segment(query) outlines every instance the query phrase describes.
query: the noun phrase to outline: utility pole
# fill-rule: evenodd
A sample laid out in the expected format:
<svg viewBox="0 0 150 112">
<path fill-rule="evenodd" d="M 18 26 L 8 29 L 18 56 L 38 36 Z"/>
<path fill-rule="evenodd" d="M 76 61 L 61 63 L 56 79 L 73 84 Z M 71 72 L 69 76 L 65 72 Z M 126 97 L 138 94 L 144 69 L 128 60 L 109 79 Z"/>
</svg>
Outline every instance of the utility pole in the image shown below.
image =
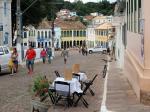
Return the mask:
<svg viewBox="0 0 150 112">
<path fill-rule="evenodd" d="M 22 61 L 24 56 L 23 45 L 22 32 L 21 24 L 22 20 L 21 22 L 22 16 L 20 5 L 20 0 L 17 0 L 17 6 L 16 17 L 17 15 L 16 20 L 16 22 L 17 26 L 16 24 L 17 28 L 17 48 L 19 56 L 19 61 L 23 62 Z"/>
</svg>

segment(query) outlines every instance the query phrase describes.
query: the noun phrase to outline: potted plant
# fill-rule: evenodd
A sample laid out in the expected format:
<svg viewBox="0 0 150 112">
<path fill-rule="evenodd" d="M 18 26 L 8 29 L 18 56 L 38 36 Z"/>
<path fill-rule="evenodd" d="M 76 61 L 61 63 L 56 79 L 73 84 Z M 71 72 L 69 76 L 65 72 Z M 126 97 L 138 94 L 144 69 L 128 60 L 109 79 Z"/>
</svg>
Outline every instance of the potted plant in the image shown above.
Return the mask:
<svg viewBox="0 0 150 112">
<path fill-rule="evenodd" d="M 32 102 L 31 102 L 33 107 L 33 111 L 35 110 L 41 112 L 47 112 L 48 109 L 50 105 L 43 101 L 47 100 L 46 99 L 48 95 L 48 91 L 49 85 L 50 83 L 46 77 L 47 76 L 38 76 L 33 80 L 32 93 L 33 93 L 32 98 Z"/>
</svg>

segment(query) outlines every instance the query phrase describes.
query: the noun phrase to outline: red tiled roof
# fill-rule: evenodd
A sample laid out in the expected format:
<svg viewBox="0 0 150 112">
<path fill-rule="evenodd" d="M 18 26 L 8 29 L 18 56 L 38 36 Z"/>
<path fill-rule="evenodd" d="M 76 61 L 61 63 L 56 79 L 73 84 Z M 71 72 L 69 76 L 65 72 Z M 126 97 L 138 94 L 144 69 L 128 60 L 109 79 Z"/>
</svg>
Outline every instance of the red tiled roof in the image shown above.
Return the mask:
<svg viewBox="0 0 150 112">
<path fill-rule="evenodd" d="M 60 27 L 61 27 L 62 30 L 66 30 L 71 29 L 71 30 L 78 29 L 85 29 L 86 27 L 84 24 L 79 21 L 64 21 L 59 19 L 55 21 L 55 24 Z"/>
</svg>

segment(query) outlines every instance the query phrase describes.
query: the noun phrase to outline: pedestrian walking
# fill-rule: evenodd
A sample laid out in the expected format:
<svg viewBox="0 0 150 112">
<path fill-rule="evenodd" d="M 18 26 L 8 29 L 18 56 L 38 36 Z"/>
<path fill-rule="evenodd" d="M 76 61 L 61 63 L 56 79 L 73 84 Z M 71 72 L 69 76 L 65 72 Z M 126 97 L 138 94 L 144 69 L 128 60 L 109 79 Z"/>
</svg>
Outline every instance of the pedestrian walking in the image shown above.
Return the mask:
<svg viewBox="0 0 150 112">
<path fill-rule="evenodd" d="M 67 51 L 65 47 L 61 54 L 62 57 L 63 55 L 64 59 L 64 64 L 68 63 L 67 62 L 67 58 L 69 55 L 68 49 Z"/>
<path fill-rule="evenodd" d="M 28 70 L 28 74 L 32 74 L 34 69 L 34 60 L 36 56 L 36 51 L 31 47 L 33 46 L 29 46 L 29 48 L 26 52 L 25 59 L 26 57 L 26 63 Z"/>
<path fill-rule="evenodd" d="M 18 56 L 17 49 L 15 48 L 13 48 L 13 53 L 12 51 L 11 57 L 13 64 L 13 68 L 11 69 L 15 70 L 13 71 L 17 73 L 18 71 Z"/>
<path fill-rule="evenodd" d="M 41 59 L 42 57 L 43 64 L 45 64 L 47 53 L 45 49 L 44 50 L 44 47 L 40 53 Z"/>
<path fill-rule="evenodd" d="M 88 51 L 87 47 L 85 47 L 84 51 L 87 57 Z"/>
<path fill-rule="evenodd" d="M 85 51 L 85 47 L 84 49 L 83 45 L 81 51 L 82 49 L 82 54 L 84 57 Z"/>
<path fill-rule="evenodd" d="M 107 54 L 110 55 L 110 49 L 111 48 L 107 47 Z"/>
<path fill-rule="evenodd" d="M 52 49 L 51 48 L 47 48 L 47 52 L 48 62 L 50 65 L 51 61 L 52 53 Z"/>
</svg>

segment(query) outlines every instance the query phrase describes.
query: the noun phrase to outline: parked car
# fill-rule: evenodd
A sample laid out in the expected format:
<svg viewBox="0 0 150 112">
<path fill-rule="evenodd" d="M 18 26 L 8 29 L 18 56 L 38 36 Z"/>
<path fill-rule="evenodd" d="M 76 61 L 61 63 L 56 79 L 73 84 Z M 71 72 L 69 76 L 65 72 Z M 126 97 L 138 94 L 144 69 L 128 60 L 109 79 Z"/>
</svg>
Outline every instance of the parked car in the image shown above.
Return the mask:
<svg viewBox="0 0 150 112">
<path fill-rule="evenodd" d="M 11 52 L 8 47 L 4 46 L 0 46 L 0 73 L 3 71 L 9 71 L 10 73 L 10 70 L 8 64 L 9 61 L 11 57 Z"/>
<path fill-rule="evenodd" d="M 95 46 L 97 47 L 89 48 L 88 49 L 88 53 L 90 54 L 98 52 L 103 52 L 103 53 L 107 51 L 107 48 L 104 48 L 100 46 Z"/>
</svg>

